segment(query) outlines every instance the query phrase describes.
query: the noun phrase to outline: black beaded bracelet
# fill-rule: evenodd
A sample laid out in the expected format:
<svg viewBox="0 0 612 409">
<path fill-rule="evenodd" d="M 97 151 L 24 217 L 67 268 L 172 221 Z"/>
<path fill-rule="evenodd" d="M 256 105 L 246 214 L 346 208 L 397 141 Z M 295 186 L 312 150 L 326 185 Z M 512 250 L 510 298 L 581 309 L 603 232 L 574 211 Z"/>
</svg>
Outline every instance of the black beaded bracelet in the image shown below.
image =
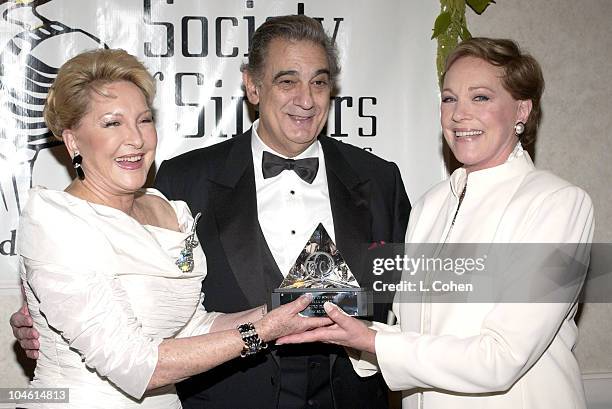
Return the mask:
<svg viewBox="0 0 612 409">
<path fill-rule="evenodd" d="M 238 326 L 237 328 L 245 345 L 244 345 L 243 349 L 239 355 L 243 358 L 257 353 L 263 349 L 266 349 L 268 345 L 260 339 L 252 322 L 248 322 Z"/>
</svg>

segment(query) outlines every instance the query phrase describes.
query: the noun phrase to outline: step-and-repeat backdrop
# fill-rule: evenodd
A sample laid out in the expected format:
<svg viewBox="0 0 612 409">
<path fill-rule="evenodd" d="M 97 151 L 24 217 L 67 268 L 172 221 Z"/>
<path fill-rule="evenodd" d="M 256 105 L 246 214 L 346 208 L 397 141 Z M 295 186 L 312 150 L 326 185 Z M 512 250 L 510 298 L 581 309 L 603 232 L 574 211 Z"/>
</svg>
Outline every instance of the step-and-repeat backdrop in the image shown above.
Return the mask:
<svg viewBox="0 0 612 409">
<path fill-rule="evenodd" d="M 101 47 L 122 48 L 139 57 L 158 81 L 158 93 L 155 102 L 159 140 L 156 166 L 165 159 L 186 151 L 224 141 L 248 129 L 252 120 L 241 86 L 240 65 L 248 55 L 250 34 L 271 15 L 304 14 L 318 19 L 339 46 L 342 68 L 338 89 L 333 96 L 326 134 L 368 150 L 399 165 L 411 200 L 416 200 L 426 189 L 444 176 L 439 126 L 438 99 L 435 72 L 435 43 L 430 40 L 432 25 L 439 8 L 436 1 L 374 0 L 311 0 L 302 2 L 281 0 L 34 0 L 0 1 L 0 290 L 19 291 L 15 246 L 18 235 L 19 216 L 28 198 L 28 189 L 35 184 L 62 190 L 70 181 L 70 168 L 64 146 L 53 138 L 43 123 L 42 112 L 46 94 L 61 64 L 83 50 Z"/>
</svg>

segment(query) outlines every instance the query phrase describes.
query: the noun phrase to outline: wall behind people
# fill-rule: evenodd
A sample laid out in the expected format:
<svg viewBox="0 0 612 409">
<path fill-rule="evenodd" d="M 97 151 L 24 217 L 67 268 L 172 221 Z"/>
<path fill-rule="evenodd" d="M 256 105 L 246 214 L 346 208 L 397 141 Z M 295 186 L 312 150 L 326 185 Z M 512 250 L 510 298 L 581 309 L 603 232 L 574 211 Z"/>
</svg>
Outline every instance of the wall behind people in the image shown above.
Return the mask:
<svg viewBox="0 0 612 409">
<path fill-rule="evenodd" d="M 8 324 L 9 316 L 21 303 L 14 244 L 19 233 L 17 229 L 19 213 L 27 199 L 27 190 L 31 184 L 63 189 L 70 181 L 65 149 L 48 134 L 40 115 L 45 96 L 58 68 L 64 61 L 83 50 L 100 47 L 123 48 L 140 58 L 157 79 L 158 93 L 155 102 L 159 142 L 156 163 L 185 151 L 226 140 L 248 128 L 253 118 L 244 102 L 239 68 L 248 51 L 250 33 L 269 16 L 302 13 L 319 19 L 339 46 L 342 71 L 332 104 L 326 134 L 368 150 L 399 165 L 408 193 L 413 200 L 444 176 L 438 120 L 438 95 L 435 71 L 435 43 L 430 40 L 431 27 L 438 10 L 437 3 L 421 4 L 399 0 L 376 2 L 367 0 L 307 1 L 269 0 L 195 1 L 105 0 L 89 1 L 86 8 L 81 0 L 23 0 L 0 3 L 0 192 L 0 387 L 24 386 L 32 366 L 20 361 Z"/>
<path fill-rule="evenodd" d="M 612 31 L 609 26 L 612 15 L 609 0 L 587 0 L 578 2 L 562 0 L 501 0 L 488 8 L 482 17 L 468 11 L 468 23 L 473 35 L 508 37 L 515 39 L 538 59 L 542 66 L 546 82 L 543 104 L 544 117 L 535 150 L 537 167 L 549 170 L 585 189 L 592 197 L 596 213 L 595 242 L 612 242 L 612 147 L 612 78 L 609 69 L 612 58 Z M 584 304 L 579 321 L 580 337 L 576 351 L 582 371 L 585 375 L 587 390 L 592 394 L 607 392 L 607 400 L 612 405 L 612 320 L 612 304 Z"/>
</svg>

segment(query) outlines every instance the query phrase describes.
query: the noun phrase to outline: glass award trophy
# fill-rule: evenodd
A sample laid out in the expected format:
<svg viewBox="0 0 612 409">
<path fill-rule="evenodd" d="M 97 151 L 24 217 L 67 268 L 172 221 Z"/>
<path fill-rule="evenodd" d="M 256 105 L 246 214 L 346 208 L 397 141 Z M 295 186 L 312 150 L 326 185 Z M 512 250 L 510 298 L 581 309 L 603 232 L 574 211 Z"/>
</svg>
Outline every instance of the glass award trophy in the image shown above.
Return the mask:
<svg viewBox="0 0 612 409">
<path fill-rule="evenodd" d="M 334 243 L 320 222 L 280 286 L 272 292 L 272 307 L 274 308 L 292 301 L 309 292 L 314 296 L 311 303 L 301 314 L 307 316 L 326 316 L 323 304 L 327 301 L 333 302 L 349 315 L 354 316 L 372 316 L 372 292 L 360 287 L 345 261 Z"/>
</svg>

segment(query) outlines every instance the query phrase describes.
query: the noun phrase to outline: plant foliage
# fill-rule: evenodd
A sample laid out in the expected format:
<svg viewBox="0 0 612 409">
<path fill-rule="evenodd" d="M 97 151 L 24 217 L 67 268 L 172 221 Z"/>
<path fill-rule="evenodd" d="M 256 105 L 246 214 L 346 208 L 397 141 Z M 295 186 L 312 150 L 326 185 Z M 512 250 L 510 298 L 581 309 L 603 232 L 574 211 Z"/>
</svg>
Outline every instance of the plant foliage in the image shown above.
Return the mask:
<svg viewBox="0 0 612 409">
<path fill-rule="evenodd" d="M 465 14 L 466 4 L 477 14 L 482 14 L 489 5 L 496 2 L 493 0 L 440 0 L 441 7 L 441 11 L 434 23 L 432 39 L 437 39 L 438 44 L 436 65 L 439 81 L 441 81 L 445 62 L 448 55 L 457 45 L 460 41 L 471 38 L 471 34 L 468 29 Z"/>
</svg>

